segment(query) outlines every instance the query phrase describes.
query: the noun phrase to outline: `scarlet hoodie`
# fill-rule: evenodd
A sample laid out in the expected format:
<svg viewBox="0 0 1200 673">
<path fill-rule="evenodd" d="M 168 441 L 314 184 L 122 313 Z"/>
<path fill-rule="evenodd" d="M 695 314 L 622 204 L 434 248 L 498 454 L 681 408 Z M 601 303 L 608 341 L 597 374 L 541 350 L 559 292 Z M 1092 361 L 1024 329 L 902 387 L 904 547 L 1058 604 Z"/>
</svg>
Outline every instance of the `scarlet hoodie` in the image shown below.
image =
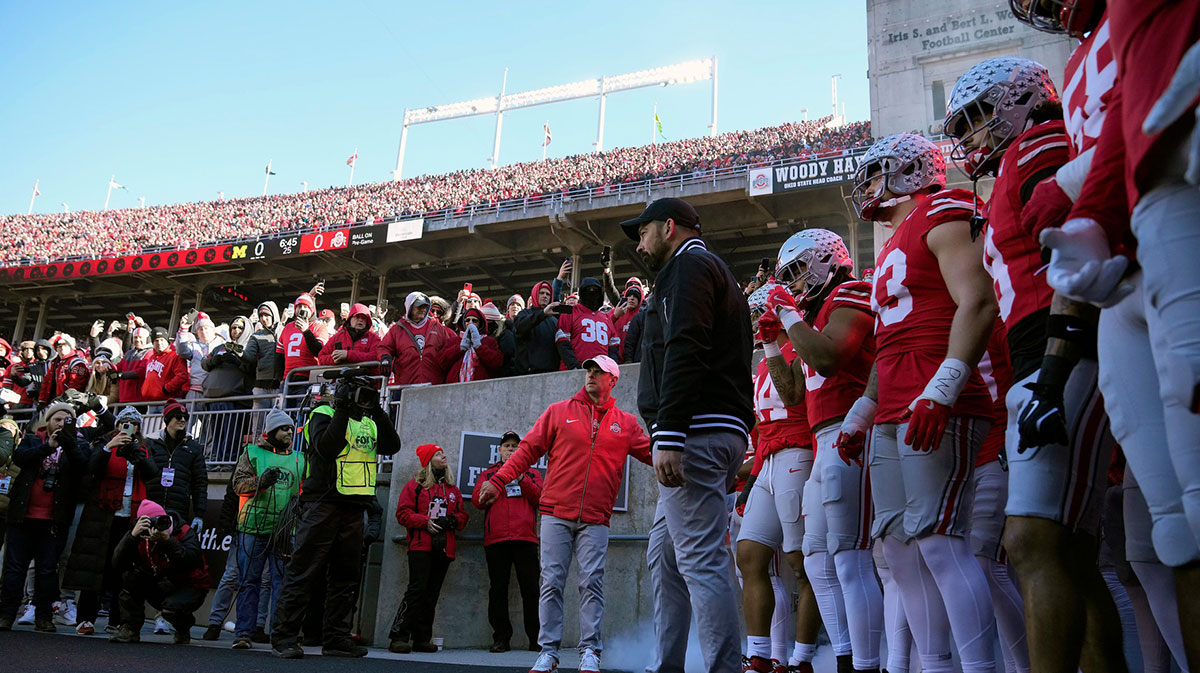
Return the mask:
<svg viewBox="0 0 1200 673">
<path fill-rule="evenodd" d="M 651 466 L 650 440 L 633 415 L 618 409 L 612 396 L 602 405 L 594 404 L 583 388 L 576 395 L 569 399 L 551 404 L 521 441 L 519 448 L 489 480 L 503 494 L 506 484 L 523 474 L 544 455 L 548 455 L 548 468 L 539 506 L 541 514 L 584 523 L 608 526 L 628 455 Z"/>
<path fill-rule="evenodd" d="M 170 346 L 160 354 L 152 349 L 145 358 L 145 376 L 142 383 L 141 392 L 142 400 L 161 400 L 181 397 L 188 391 L 190 378 L 187 363 L 176 353 L 174 346 Z"/>
<path fill-rule="evenodd" d="M 360 303 L 355 303 L 352 307 L 345 323 L 325 344 L 318 356 L 318 364 L 323 365 L 336 365 L 331 354 L 336 350 L 347 350 L 347 360 L 343 364 L 349 364 L 371 361 L 375 359 L 381 341 L 380 337 L 371 330 L 372 325 L 369 311 L 367 307 Z M 367 325 L 363 332 L 355 338 L 351 333 L 349 327 L 349 320 L 357 315 L 363 315 L 367 320 Z"/>
</svg>

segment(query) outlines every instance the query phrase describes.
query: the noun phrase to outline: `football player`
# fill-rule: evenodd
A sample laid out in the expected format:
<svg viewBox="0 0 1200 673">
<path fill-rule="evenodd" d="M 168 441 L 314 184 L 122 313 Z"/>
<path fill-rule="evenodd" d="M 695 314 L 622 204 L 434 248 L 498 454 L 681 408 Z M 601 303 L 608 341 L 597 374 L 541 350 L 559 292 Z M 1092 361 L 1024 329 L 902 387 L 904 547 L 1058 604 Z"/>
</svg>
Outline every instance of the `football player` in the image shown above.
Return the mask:
<svg viewBox="0 0 1200 673">
<path fill-rule="evenodd" d="M 976 367 L 992 334 L 998 307 L 982 262 L 982 240 L 972 240 L 969 221 L 978 208 L 978 200 L 965 190 L 945 190 L 945 159 L 931 141 L 914 134 L 894 134 L 875 143 L 862 158 L 851 198 L 861 219 L 890 226 L 895 232 L 881 249 L 873 280 L 872 306 L 876 316 L 876 359 L 867 389 L 843 422 L 837 443 L 852 458 L 862 452 L 862 436 L 874 424 L 869 464 L 875 513 L 872 535 L 883 538 L 883 552 L 898 586 L 924 671 L 950 671 L 948 634 L 931 624 L 949 622 L 965 673 L 992 673 L 995 669 L 993 642 L 996 629 L 988 583 L 967 539 L 974 465 L 992 418 L 992 399 Z"/>
<path fill-rule="evenodd" d="M 607 355 L 618 362 L 621 339 L 613 324 L 611 314 L 601 310 L 604 301 L 602 285 L 596 278 L 588 277 L 580 283 L 579 300 L 570 312 L 564 313 L 559 318 L 556 344 L 564 369 L 578 369 L 580 363 L 599 355 Z"/>
<path fill-rule="evenodd" d="M 777 315 L 792 346 L 803 363 L 808 418 L 813 427 L 815 454 L 813 473 L 805 487 L 804 505 L 805 533 L 803 549 L 806 567 L 827 631 L 840 621 L 848 624 L 854 671 L 877 671 L 880 666 L 880 637 L 883 626 L 883 602 L 870 549 L 871 504 L 869 475 L 859 460 L 840 457 L 834 445 L 844 418 L 865 389 L 875 354 L 874 315 L 871 309 L 871 284 L 854 278 L 852 260 L 842 237 L 826 229 L 807 229 L 791 236 L 780 249 L 775 276 L 788 287 L 771 290 L 771 308 L 760 322 L 763 326 Z"/>
</svg>

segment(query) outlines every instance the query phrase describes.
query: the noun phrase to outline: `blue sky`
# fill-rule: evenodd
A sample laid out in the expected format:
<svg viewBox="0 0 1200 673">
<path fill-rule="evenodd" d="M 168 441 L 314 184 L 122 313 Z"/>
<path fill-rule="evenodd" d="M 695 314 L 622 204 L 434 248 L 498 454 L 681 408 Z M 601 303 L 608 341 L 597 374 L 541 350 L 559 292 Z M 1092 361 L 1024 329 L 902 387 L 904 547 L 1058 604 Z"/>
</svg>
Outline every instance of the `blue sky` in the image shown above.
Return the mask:
<svg viewBox="0 0 1200 673">
<path fill-rule="evenodd" d="M 868 118 L 865 3 L 793 2 L 486 2 L 422 3 L 346 0 L 339 2 L 249 2 L 1 3 L 0 29 L 6 52 L 0 63 L 0 88 L 8 99 L 0 108 L 0 213 L 25 213 L 35 180 L 41 179 L 35 212 L 102 208 L 110 174 L 130 191 L 114 191 L 110 208 L 137 207 L 140 195 L 150 205 L 262 194 L 265 163 L 273 159 L 272 194 L 347 183 L 346 159 L 358 147 L 355 183 L 385 181 L 395 164 L 403 109 L 496 95 L 507 66 L 509 93 L 713 56 L 719 57 L 719 131 L 746 129 L 800 119 L 803 107 L 815 118 L 830 111 L 830 75 L 840 73 L 839 94 L 850 120 Z M 605 143 L 607 147 L 647 144 L 655 102 L 669 140 L 706 134 L 710 108 L 709 82 L 611 95 L 607 101 Z M 500 157 L 502 164 L 541 158 L 542 122 L 549 121 L 553 134 L 549 157 L 589 152 L 595 139 L 598 103 L 594 98 L 506 113 Z M 416 126 L 410 131 L 404 170 L 406 176 L 486 166 L 492 147 L 494 116 Z"/>
</svg>

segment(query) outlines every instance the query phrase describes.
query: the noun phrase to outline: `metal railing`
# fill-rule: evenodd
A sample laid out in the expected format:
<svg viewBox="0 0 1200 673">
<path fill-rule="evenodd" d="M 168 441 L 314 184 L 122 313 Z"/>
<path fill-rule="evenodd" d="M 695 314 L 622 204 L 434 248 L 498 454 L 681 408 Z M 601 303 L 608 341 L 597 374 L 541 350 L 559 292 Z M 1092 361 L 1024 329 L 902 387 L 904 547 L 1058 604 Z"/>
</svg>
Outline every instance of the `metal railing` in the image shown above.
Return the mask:
<svg viewBox="0 0 1200 673">
<path fill-rule="evenodd" d="M 709 183 L 714 185 L 720 180 L 748 176 L 750 170 L 767 166 L 782 167 L 815 159 L 847 155 L 867 149 L 865 146 L 820 152 L 810 155 L 695 170 L 668 175 L 596 186 L 586 186 L 477 204 L 468 204 L 422 212 L 399 211 L 394 214 L 348 224 L 340 223 L 293 229 L 263 234 L 250 238 L 227 238 L 201 242 L 188 246 L 148 246 L 133 254 L 149 254 L 159 252 L 179 251 L 208 246 L 273 240 L 316 232 L 385 224 L 405 219 L 422 218 L 427 221 L 447 222 L 509 212 L 526 212 L 530 209 L 547 207 L 560 209 L 567 203 L 584 200 L 590 203 L 597 198 L 611 196 L 648 196 L 654 191 L 674 188 L 681 191 L 688 186 Z M 81 261 L 92 261 L 114 257 L 114 255 L 73 255 L 59 258 L 27 258 L 10 261 L 0 261 L 0 268 Z"/>
</svg>

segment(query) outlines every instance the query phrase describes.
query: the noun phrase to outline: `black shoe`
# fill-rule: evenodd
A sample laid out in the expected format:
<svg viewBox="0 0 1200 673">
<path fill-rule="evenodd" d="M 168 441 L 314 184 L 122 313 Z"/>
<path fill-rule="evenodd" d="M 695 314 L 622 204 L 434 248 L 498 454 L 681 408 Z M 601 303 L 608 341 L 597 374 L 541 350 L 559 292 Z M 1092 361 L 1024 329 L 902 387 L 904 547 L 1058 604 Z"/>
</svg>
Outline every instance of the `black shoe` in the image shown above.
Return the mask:
<svg viewBox="0 0 1200 673">
<path fill-rule="evenodd" d="M 191 643 L 190 628 L 177 628 L 173 636 L 173 643 L 177 645 L 185 645 Z"/>
<path fill-rule="evenodd" d="M 223 628 L 219 625 L 209 625 L 201 637 L 204 641 L 214 641 L 218 640 Z"/>
<path fill-rule="evenodd" d="M 406 639 L 396 639 L 390 641 L 388 648 L 390 652 L 395 653 L 406 654 L 412 652 L 412 646 L 410 641 Z"/>
<path fill-rule="evenodd" d="M 348 640 L 332 646 L 324 646 L 322 649 L 322 655 L 332 657 L 364 657 L 368 652 L 367 648 L 353 643 Z"/>
<path fill-rule="evenodd" d="M 121 625 L 114 634 L 110 635 L 109 642 L 118 643 L 135 643 L 140 642 L 140 634 L 131 627 L 125 625 Z"/>
<path fill-rule="evenodd" d="M 846 654 L 848 655 L 840 655 L 836 657 L 837 667 L 837 673 L 854 673 L 854 669 L 852 655 Z"/>
<path fill-rule="evenodd" d="M 237 637 L 234 642 L 231 649 L 235 649 L 246 650 L 252 649 L 252 645 L 250 639 L 243 637 Z"/>
<path fill-rule="evenodd" d="M 293 642 L 288 644 L 272 645 L 272 654 L 278 658 L 287 659 L 301 659 L 305 656 L 303 651 L 298 643 Z"/>
<path fill-rule="evenodd" d="M 413 644 L 412 649 L 413 652 L 424 653 L 435 653 L 439 651 L 437 646 L 428 640 L 427 642 Z"/>
<path fill-rule="evenodd" d="M 270 636 L 265 631 L 264 627 L 257 627 L 250 637 L 250 642 L 262 644 L 270 643 Z"/>
<path fill-rule="evenodd" d="M 0 632 L 6 631 L 10 631 L 15 621 L 15 617 L 0 617 Z"/>
<path fill-rule="evenodd" d="M 34 630 L 37 632 L 48 633 L 56 633 L 57 630 L 52 619 L 37 618 L 35 622 Z"/>
<path fill-rule="evenodd" d="M 510 644 L 506 641 L 495 641 L 491 647 L 489 651 L 492 653 L 501 653 L 510 651 Z"/>
</svg>

